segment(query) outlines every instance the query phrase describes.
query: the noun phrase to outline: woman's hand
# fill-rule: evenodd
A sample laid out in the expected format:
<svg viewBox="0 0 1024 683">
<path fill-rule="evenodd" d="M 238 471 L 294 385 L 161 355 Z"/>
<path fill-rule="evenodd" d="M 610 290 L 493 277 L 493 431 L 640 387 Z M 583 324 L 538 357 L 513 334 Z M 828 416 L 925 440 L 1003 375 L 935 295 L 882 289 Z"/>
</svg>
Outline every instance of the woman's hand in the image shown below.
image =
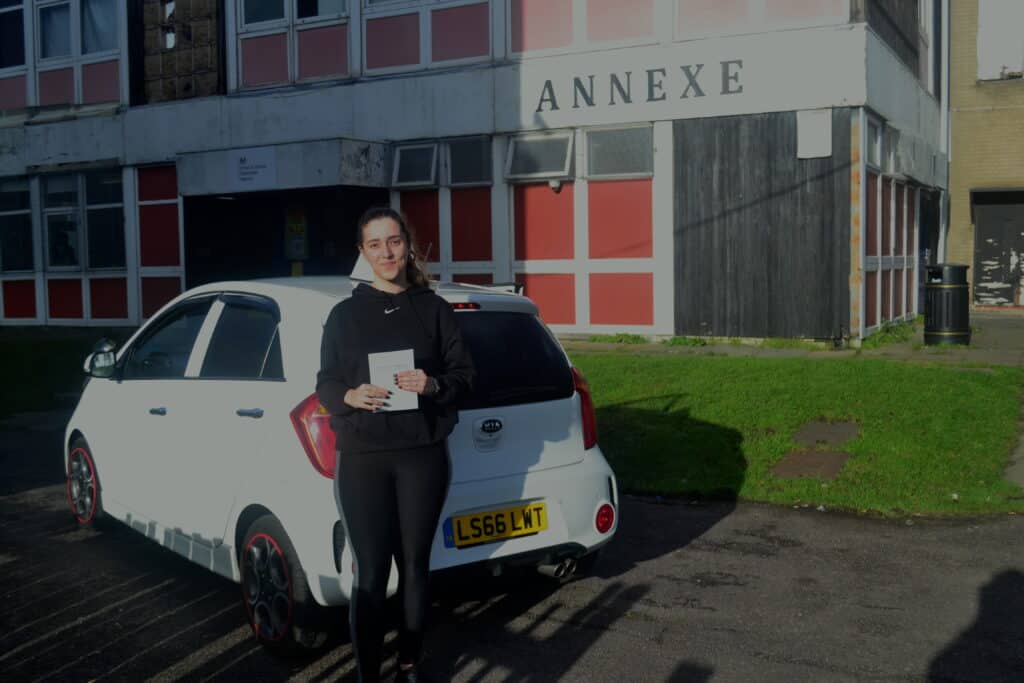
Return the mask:
<svg viewBox="0 0 1024 683">
<path fill-rule="evenodd" d="M 363 384 L 356 388 L 350 389 L 345 393 L 344 400 L 346 404 L 353 408 L 375 411 L 382 407 L 388 406 L 384 400 L 390 396 L 390 392 L 386 389 L 370 384 Z"/>
<path fill-rule="evenodd" d="M 395 376 L 395 383 L 401 390 L 413 392 L 422 395 L 431 395 L 436 392 L 436 381 L 431 378 L 421 369 L 398 372 Z"/>
</svg>

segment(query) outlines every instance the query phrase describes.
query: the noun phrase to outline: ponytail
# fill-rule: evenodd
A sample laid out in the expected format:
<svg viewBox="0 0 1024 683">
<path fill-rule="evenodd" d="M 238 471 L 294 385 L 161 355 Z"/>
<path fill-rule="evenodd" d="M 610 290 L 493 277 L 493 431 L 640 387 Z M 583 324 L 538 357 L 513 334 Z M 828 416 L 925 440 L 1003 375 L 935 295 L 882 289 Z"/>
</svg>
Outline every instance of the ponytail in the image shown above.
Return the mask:
<svg viewBox="0 0 1024 683">
<path fill-rule="evenodd" d="M 412 285 L 429 289 L 430 281 L 426 268 L 426 255 L 420 251 L 414 231 L 410 227 L 402 213 L 386 206 L 377 206 L 366 210 L 359 219 L 357 226 L 357 247 L 361 246 L 363 239 L 365 226 L 371 221 L 381 218 L 390 218 L 398 224 L 401 232 L 407 243 L 409 251 L 407 258 L 406 273 L 407 281 Z"/>
</svg>

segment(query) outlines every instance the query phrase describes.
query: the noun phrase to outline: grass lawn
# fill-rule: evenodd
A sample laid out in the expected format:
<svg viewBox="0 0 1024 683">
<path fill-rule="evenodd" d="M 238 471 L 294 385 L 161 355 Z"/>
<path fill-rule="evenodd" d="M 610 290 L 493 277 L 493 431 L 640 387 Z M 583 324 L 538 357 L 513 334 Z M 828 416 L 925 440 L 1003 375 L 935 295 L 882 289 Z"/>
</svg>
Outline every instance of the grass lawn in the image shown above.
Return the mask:
<svg viewBox="0 0 1024 683">
<path fill-rule="evenodd" d="M 82 367 L 85 358 L 91 351 L 94 343 L 104 336 L 120 344 L 129 337 L 134 328 L 41 328 L 0 328 L 0 375 L 4 383 L 4 390 L 0 395 L 0 418 L 15 412 L 32 411 L 52 408 L 57 403 L 56 394 L 76 391 L 82 387 L 85 377 Z"/>
<path fill-rule="evenodd" d="M 1024 372 L 1017 368 L 963 368 L 868 359 L 795 359 L 655 356 L 619 352 L 612 354 L 574 353 L 573 359 L 590 381 L 597 410 L 600 442 L 625 491 L 676 496 L 723 497 L 787 504 L 809 503 L 828 507 L 888 514 L 973 514 L 1024 510 L 1024 491 L 1003 479 L 1004 468 L 1016 442 Z M 836 479 L 827 482 L 811 477 L 789 480 L 775 478 L 769 470 L 796 445 L 791 437 L 803 424 L 817 419 L 857 421 L 861 436 L 839 448 L 852 455 Z"/>
</svg>

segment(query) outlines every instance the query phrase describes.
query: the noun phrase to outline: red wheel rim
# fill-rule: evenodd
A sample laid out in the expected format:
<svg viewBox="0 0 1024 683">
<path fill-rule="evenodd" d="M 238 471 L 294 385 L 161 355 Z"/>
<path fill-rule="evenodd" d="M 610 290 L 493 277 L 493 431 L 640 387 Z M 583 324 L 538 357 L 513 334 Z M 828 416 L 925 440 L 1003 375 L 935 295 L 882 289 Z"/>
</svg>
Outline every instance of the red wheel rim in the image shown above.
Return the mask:
<svg viewBox="0 0 1024 683">
<path fill-rule="evenodd" d="M 95 514 L 97 495 L 97 479 L 94 463 L 86 448 L 79 447 L 72 450 L 68 457 L 66 491 L 68 503 L 79 524 L 86 524 L 92 521 Z"/>
<path fill-rule="evenodd" d="M 292 623 L 293 605 L 292 588 L 286 558 L 279 544 L 267 533 L 259 533 L 250 538 L 243 552 L 242 582 L 243 594 L 251 625 L 257 636 L 270 641 L 280 641 L 289 633 Z"/>
</svg>

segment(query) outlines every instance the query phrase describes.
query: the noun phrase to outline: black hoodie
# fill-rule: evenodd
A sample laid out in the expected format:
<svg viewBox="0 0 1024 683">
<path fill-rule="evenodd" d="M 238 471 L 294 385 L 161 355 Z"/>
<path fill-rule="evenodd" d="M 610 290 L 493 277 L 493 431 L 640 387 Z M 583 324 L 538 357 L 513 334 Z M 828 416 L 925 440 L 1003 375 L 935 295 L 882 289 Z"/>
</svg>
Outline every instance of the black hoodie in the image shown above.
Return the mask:
<svg viewBox="0 0 1024 683">
<path fill-rule="evenodd" d="M 342 452 L 362 452 L 414 448 L 439 443 L 450 434 L 458 420 L 455 402 L 472 389 L 475 371 L 450 305 L 428 288 L 412 286 L 400 294 L 390 294 L 361 283 L 350 298 L 335 305 L 325 322 L 321 347 L 321 368 L 317 376 L 317 392 L 320 402 L 331 415 L 330 423 L 337 436 L 337 447 Z M 413 348 L 415 366 L 437 380 L 440 391 L 432 397 L 419 396 L 419 410 L 388 413 L 354 409 L 343 402 L 346 392 L 369 382 L 368 354 Z"/>
</svg>

